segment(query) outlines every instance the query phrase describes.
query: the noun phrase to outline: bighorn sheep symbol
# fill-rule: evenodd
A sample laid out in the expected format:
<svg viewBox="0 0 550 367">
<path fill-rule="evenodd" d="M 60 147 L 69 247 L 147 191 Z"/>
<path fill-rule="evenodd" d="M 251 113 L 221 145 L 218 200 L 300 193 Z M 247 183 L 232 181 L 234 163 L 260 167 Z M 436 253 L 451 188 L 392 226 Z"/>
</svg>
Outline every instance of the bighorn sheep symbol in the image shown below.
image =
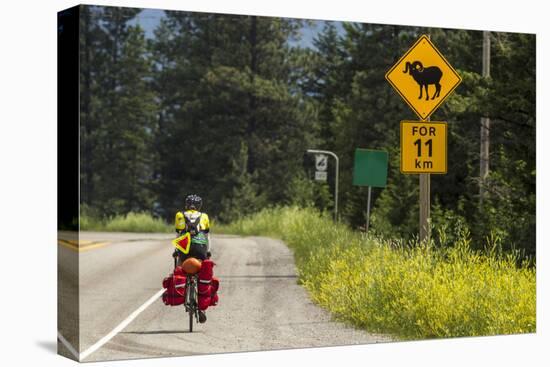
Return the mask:
<svg viewBox="0 0 550 367">
<path fill-rule="evenodd" d="M 436 90 L 434 94 L 431 99 L 433 100 L 435 97 L 439 97 L 441 89 L 440 80 L 442 76 L 442 71 L 438 67 L 434 66 L 424 68 L 420 61 L 414 61 L 413 63 L 407 62 L 405 68 L 404 73 L 408 72 L 419 85 L 420 87 L 420 96 L 417 98 L 422 99 L 422 89 L 425 88 L 426 94 L 426 100 L 429 100 L 428 89 L 428 85 L 435 84 Z"/>
</svg>

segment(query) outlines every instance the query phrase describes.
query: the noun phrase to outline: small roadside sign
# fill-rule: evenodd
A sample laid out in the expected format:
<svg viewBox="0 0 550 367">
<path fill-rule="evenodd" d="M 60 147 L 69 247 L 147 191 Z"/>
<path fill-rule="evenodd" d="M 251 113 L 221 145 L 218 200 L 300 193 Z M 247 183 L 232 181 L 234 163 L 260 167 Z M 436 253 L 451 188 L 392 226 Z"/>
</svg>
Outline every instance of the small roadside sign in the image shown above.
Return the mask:
<svg viewBox="0 0 550 367">
<path fill-rule="evenodd" d="M 316 154 L 315 157 L 315 166 L 317 171 L 326 171 L 328 166 L 328 156 L 323 154 Z"/>
<path fill-rule="evenodd" d="M 436 110 L 461 82 L 461 78 L 426 35 L 423 35 L 397 62 L 385 75 L 386 79 L 418 116 L 421 120 L 425 120 Z"/>
<path fill-rule="evenodd" d="M 320 181 L 326 181 L 327 179 L 327 172 L 325 171 L 316 171 L 315 174 L 315 180 Z"/>
<path fill-rule="evenodd" d="M 438 174 L 447 174 L 447 123 L 431 121 L 430 122 L 418 121 L 401 121 L 401 172 L 407 174 L 425 173 Z"/>
<path fill-rule="evenodd" d="M 335 164 L 334 195 L 334 219 L 336 223 L 338 220 L 338 194 L 339 172 L 339 160 L 337 155 L 333 152 L 326 150 L 311 149 L 307 149 L 306 153 L 312 154 L 316 154 L 316 166 L 315 179 L 319 181 L 327 181 L 328 156 L 332 156 L 335 160 Z"/>
</svg>

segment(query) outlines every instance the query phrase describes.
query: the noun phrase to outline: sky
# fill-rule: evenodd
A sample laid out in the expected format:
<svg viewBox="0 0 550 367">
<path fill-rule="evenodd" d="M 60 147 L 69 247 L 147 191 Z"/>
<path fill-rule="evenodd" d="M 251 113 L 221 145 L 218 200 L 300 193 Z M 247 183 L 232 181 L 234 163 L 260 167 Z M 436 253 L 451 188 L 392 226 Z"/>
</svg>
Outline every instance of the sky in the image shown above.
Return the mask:
<svg viewBox="0 0 550 367">
<path fill-rule="evenodd" d="M 160 20 L 164 15 L 164 11 L 159 9 L 143 9 L 136 17 L 136 18 L 129 23 L 134 24 L 138 24 L 145 30 L 146 38 L 154 38 L 154 30 L 160 22 Z M 300 46 L 305 48 L 308 47 L 313 48 L 313 41 L 317 34 L 322 31 L 325 21 L 317 20 L 312 20 L 312 26 L 306 26 L 301 29 L 302 37 L 299 42 L 289 42 L 293 46 Z M 343 33 L 342 22 L 333 22 L 339 33 Z"/>
</svg>

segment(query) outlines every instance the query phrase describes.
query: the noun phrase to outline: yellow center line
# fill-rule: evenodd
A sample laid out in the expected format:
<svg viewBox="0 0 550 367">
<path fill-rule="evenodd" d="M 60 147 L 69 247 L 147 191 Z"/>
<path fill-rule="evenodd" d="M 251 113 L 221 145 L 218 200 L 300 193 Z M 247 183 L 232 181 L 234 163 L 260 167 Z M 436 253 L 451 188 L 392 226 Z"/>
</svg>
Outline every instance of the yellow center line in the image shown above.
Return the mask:
<svg viewBox="0 0 550 367">
<path fill-rule="evenodd" d="M 67 240 L 59 239 L 58 244 L 74 251 L 83 252 L 98 248 L 103 247 L 111 242 L 94 242 L 86 240 L 75 241 L 73 240 Z"/>
</svg>

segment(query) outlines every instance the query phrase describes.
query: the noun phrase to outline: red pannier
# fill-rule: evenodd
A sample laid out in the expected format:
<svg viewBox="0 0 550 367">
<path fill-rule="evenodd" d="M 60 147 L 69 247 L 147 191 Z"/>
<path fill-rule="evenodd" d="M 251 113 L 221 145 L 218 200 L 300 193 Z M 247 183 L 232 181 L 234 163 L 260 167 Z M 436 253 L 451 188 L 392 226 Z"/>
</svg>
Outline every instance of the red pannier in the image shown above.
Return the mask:
<svg viewBox="0 0 550 367">
<path fill-rule="evenodd" d="M 163 286 L 166 290 L 162 295 L 162 299 L 165 305 L 175 306 L 183 304 L 185 300 L 185 288 L 186 278 L 181 269 L 181 267 L 177 267 L 174 272 L 174 273 L 167 277 L 163 281 Z"/>
<path fill-rule="evenodd" d="M 210 306 L 214 306 L 218 304 L 218 297 L 217 292 L 219 288 L 219 280 L 217 277 L 213 277 L 211 283 L 212 292 L 211 293 L 211 301 Z"/>
<path fill-rule="evenodd" d="M 202 311 L 206 310 L 209 306 L 213 306 L 217 304 L 218 300 L 218 297 L 216 293 L 219 287 L 219 280 L 213 276 L 213 268 L 215 264 L 212 260 L 208 259 L 202 262 L 201 270 L 198 274 L 199 282 L 198 286 L 198 290 L 199 298 L 198 296 L 199 309 Z"/>
</svg>

